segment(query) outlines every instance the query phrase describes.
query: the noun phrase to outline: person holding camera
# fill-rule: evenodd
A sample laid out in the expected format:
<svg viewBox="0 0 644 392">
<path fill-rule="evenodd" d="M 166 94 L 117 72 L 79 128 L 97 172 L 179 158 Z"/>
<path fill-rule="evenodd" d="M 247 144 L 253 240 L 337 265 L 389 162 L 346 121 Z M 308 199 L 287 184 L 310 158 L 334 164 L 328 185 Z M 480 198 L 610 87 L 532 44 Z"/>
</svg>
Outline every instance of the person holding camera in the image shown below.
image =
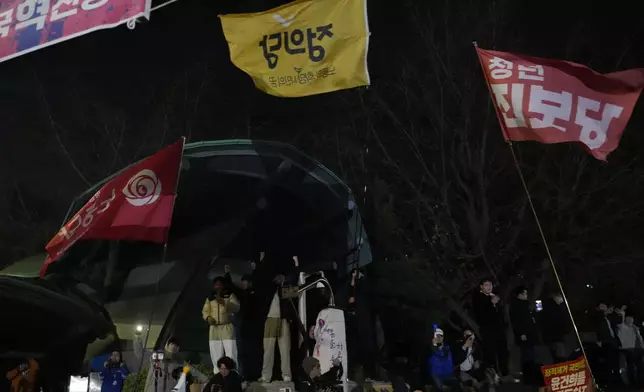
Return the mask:
<svg viewBox="0 0 644 392">
<path fill-rule="evenodd" d="M 99 373 L 102 381 L 101 392 L 120 392 L 122 391 L 125 379 L 129 374 L 129 372 L 125 365 L 121 362 L 121 354 L 117 351 L 113 351 L 109 359 L 104 362 L 104 369 Z"/>
<path fill-rule="evenodd" d="M 486 384 L 489 386 L 488 391 L 493 392 L 498 384 L 499 378 L 493 369 L 484 369 L 481 363 L 479 353 L 475 344 L 475 335 L 471 330 L 466 329 L 463 334 L 463 340 L 453 350 L 454 363 L 457 364 L 459 372 L 459 380 L 465 385 L 473 387 L 477 391 L 481 390 Z"/>
<path fill-rule="evenodd" d="M 217 362 L 218 373 L 214 374 L 210 379 L 203 390 L 203 392 L 242 392 L 242 385 L 243 381 L 241 375 L 234 369 L 236 368 L 234 360 L 229 357 L 222 357 Z"/>
<path fill-rule="evenodd" d="M 432 341 L 432 353 L 429 359 L 429 372 L 434 390 L 442 392 L 446 390 L 446 387 L 450 387 L 450 391 L 461 391 L 459 380 L 454 376 L 453 368 L 454 370 L 452 353 L 449 345 L 444 344 L 444 332 L 436 327 Z"/>
<path fill-rule="evenodd" d="M 239 310 L 240 304 L 236 296 L 226 288 L 227 282 L 224 277 L 218 276 L 213 281 L 213 292 L 206 300 L 202 309 L 202 317 L 209 325 L 209 345 L 211 358 L 214 368 L 214 373 L 218 373 L 217 361 L 225 355 L 232 358 L 234 362 L 237 358 L 237 349 L 232 321 L 230 314 L 235 313 Z"/>
</svg>

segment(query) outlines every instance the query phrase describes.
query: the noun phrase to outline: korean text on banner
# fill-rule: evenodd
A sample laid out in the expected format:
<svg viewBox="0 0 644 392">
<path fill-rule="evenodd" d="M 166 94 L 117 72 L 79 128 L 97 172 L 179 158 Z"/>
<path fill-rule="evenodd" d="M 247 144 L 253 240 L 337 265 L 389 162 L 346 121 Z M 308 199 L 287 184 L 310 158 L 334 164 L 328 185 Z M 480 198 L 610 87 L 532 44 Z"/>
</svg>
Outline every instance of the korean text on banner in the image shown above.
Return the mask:
<svg viewBox="0 0 644 392">
<path fill-rule="evenodd" d="M 366 0 L 299 0 L 280 7 L 259 13 L 220 15 L 224 33 L 229 46 L 231 61 L 239 68 L 250 76 L 257 88 L 271 95 L 283 97 L 300 97 L 369 85 L 370 81 L 367 64 L 367 55 L 369 35 L 366 6 Z"/>
<path fill-rule="evenodd" d="M 344 312 L 338 309 L 328 308 L 320 311 L 316 320 L 316 324 L 314 328 L 314 334 L 316 342 L 312 356 L 319 360 L 322 374 L 326 373 L 332 367 L 335 360 L 339 360 L 342 364 L 343 370 L 343 388 L 346 392 L 348 389 L 346 379 L 348 361 L 347 354 L 345 321 Z"/>
<path fill-rule="evenodd" d="M 542 366 L 541 369 L 546 385 L 553 392 L 592 392 L 592 382 L 586 364 L 584 356 L 576 360 L 552 365 Z"/>
<path fill-rule="evenodd" d="M 5 0 L 0 3 L 0 62 L 73 38 L 101 29 L 112 28 L 137 18 L 142 17 L 149 19 L 151 0 Z"/>
<path fill-rule="evenodd" d="M 166 242 L 171 221 L 184 144 L 184 138 L 147 158 L 126 168 L 101 187 L 92 197 L 59 231 L 46 246 L 48 257 L 41 269 L 41 277 L 45 273 L 48 265 L 56 261 L 78 240 L 88 239 L 146 241 L 161 243 Z"/>
<path fill-rule="evenodd" d="M 513 141 L 523 141 L 530 140 L 545 143 L 582 142 L 594 157 L 601 160 L 606 160 L 607 155 L 618 147 L 621 137 L 644 85 L 644 69 L 635 69 L 601 75 L 582 65 L 561 60 L 539 58 L 476 48 L 493 99 L 505 139 Z"/>
</svg>

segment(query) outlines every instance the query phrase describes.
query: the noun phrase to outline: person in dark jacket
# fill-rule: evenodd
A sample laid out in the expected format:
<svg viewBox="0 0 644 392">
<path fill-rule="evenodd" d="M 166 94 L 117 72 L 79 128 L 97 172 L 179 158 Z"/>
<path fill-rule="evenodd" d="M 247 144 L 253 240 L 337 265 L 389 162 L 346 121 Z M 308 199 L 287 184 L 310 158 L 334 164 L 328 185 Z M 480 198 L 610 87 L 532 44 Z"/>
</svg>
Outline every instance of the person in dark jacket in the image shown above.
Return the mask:
<svg viewBox="0 0 644 392">
<path fill-rule="evenodd" d="M 454 365 L 450 346 L 444 343 L 444 335 L 442 329 L 436 329 L 432 341 L 432 353 L 429 359 L 429 373 L 431 376 L 433 388 L 437 391 L 445 391 L 445 387 L 450 387 L 450 391 L 460 391 L 460 383 L 454 375 Z"/>
<path fill-rule="evenodd" d="M 99 373 L 102 381 L 101 392 L 120 392 L 122 391 L 125 379 L 129 374 L 129 372 L 125 365 L 121 362 L 121 354 L 117 351 L 113 351 L 109 359 L 104 364 L 104 369 Z"/>
<path fill-rule="evenodd" d="M 485 279 L 480 284 L 479 291 L 474 294 L 472 305 L 473 316 L 479 327 L 483 349 L 484 360 L 483 367 L 495 369 L 500 375 L 505 376 L 509 375 L 509 353 L 507 345 L 503 312 L 499 297 L 493 293 L 494 287 L 490 279 Z"/>
<path fill-rule="evenodd" d="M 470 330 L 466 329 L 463 334 L 463 339 L 456 344 L 452 350 L 454 364 L 459 372 L 459 379 L 463 385 L 471 386 L 477 391 L 481 390 L 487 384 L 489 392 L 494 392 L 499 381 L 499 378 L 493 369 L 484 369 L 481 365 L 481 357 L 475 339 L 474 333 Z"/>
<path fill-rule="evenodd" d="M 375 367 L 377 352 L 374 348 L 376 344 L 371 317 L 371 311 L 370 300 L 371 294 L 368 280 L 361 269 L 355 269 L 352 272 L 349 284 L 349 296 L 346 316 L 348 345 L 347 345 L 349 361 L 351 365 L 351 372 L 357 371 L 357 367 L 362 367 L 365 377 L 374 377 L 376 372 Z"/>
<path fill-rule="evenodd" d="M 543 309 L 541 313 L 541 331 L 544 342 L 548 347 L 552 356 L 554 363 L 559 363 L 567 361 L 568 354 L 565 343 L 565 336 L 571 331 L 571 322 L 563 297 L 560 293 L 552 293 L 543 303 Z"/>
<path fill-rule="evenodd" d="M 538 371 L 535 366 L 535 347 L 538 343 L 538 336 L 536 324 L 532 311 L 531 303 L 528 300 L 528 291 L 526 287 L 520 286 L 515 291 L 515 297 L 510 306 L 510 317 L 515 339 L 515 344 L 520 348 L 522 371 L 524 375 L 524 379 L 528 384 L 532 384 L 538 381 L 536 372 Z"/>
<path fill-rule="evenodd" d="M 234 314 L 233 322 L 235 329 L 238 358 L 237 371 L 248 381 L 253 381 L 259 378 L 259 369 L 262 334 L 261 324 L 263 320 L 257 314 L 257 303 L 256 292 L 253 286 L 252 274 L 243 275 L 240 282 L 240 286 L 235 285 L 230 274 L 230 268 L 226 264 L 224 278 L 227 283 L 227 289 L 235 295 L 240 303 L 240 307 L 238 312 Z"/>
<path fill-rule="evenodd" d="M 323 374 L 321 374 L 321 366 L 318 359 L 311 357 L 305 357 L 302 363 L 302 371 L 300 376 L 297 381 L 296 390 L 299 392 L 316 392 L 331 386 L 336 386 L 341 384 L 341 379 L 343 372 L 341 362 L 336 360 L 330 370 Z"/>
<path fill-rule="evenodd" d="M 597 339 L 597 343 L 601 357 L 603 358 L 605 364 L 604 371 L 606 379 L 610 382 L 621 383 L 620 366 L 620 353 L 621 343 L 616 332 L 613 328 L 609 319 L 608 306 L 604 303 L 600 303 L 597 307 L 595 320 Z"/>
<path fill-rule="evenodd" d="M 202 392 L 242 392 L 242 385 L 243 379 L 235 369 L 235 363 L 230 357 L 222 357 L 217 361 L 217 365 L 219 372 L 211 377 L 209 381 L 204 388 Z"/>
</svg>

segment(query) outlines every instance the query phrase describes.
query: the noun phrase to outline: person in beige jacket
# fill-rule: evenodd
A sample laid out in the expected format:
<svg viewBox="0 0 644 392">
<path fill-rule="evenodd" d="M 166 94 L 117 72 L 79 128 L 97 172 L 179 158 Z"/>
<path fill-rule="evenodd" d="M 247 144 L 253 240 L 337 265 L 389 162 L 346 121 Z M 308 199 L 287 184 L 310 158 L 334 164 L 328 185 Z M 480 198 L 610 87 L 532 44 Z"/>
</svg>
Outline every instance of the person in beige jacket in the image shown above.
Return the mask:
<svg viewBox="0 0 644 392">
<path fill-rule="evenodd" d="M 240 305 L 238 300 L 235 295 L 230 293 L 226 290 L 225 279 L 222 277 L 217 277 L 213 280 L 214 292 L 206 300 L 203 307 L 202 312 L 203 319 L 210 325 L 209 332 L 209 344 L 211 359 L 213 363 L 214 373 L 218 373 L 217 362 L 222 356 L 227 356 L 237 362 L 237 351 L 231 315 L 239 310 Z"/>
</svg>

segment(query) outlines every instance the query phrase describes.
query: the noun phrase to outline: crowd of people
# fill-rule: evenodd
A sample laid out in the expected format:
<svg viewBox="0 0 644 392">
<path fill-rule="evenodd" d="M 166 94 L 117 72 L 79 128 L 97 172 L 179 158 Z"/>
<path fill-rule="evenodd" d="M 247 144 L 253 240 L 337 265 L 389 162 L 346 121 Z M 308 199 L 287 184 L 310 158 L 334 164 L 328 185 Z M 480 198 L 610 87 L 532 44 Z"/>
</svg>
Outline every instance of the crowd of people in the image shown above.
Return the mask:
<svg viewBox="0 0 644 392">
<path fill-rule="evenodd" d="M 517 287 L 508 306 L 509 323 L 500 297 L 494 293 L 494 286 L 491 280 L 487 279 L 480 282 L 479 288 L 474 294 L 471 305 L 471 314 L 478 327 L 478 334 L 471 328 L 465 328 L 462 337 L 452 345 L 447 344 L 442 329 L 434 328 L 431 351 L 428 355 L 426 368 L 421 368 L 421 381 L 425 384 L 432 385 L 434 391 L 443 391 L 447 386 L 453 391 L 459 391 L 464 385 L 479 390 L 486 389 L 493 392 L 500 383 L 516 383 L 520 381 L 530 385 L 541 385 L 543 381 L 540 372 L 540 365 L 536 358 L 536 347 L 541 344 L 541 339 L 550 348 L 553 363 L 562 362 L 571 357 L 573 350 L 566 350 L 565 338 L 571 330 L 571 325 L 562 296 L 558 293 L 554 293 L 544 302 L 537 321 L 536 308 L 535 303 L 528 300 L 528 291 L 526 287 Z M 522 381 L 510 374 L 510 361 L 508 343 L 508 329 L 511 325 L 515 343 L 520 352 Z"/>
<path fill-rule="evenodd" d="M 597 305 L 594 321 L 597 338 L 596 347 L 590 350 L 591 361 L 600 365 L 594 367 L 597 371 L 595 375 L 608 384 L 622 384 L 624 380 L 621 374 L 621 357 L 625 359 L 627 372 L 626 377 L 630 385 L 644 386 L 644 341 L 639 327 L 635 323 L 633 315 L 627 313 L 627 306 L 615 307 L 602 302 Z"/>
<path fill-rule="evenodd" d="M 447 387 L 456 392 L 466 385 L 477 390 L 486 389 L 492 391 L 502 382 L 516 383 L 520 380 L 512 376 L 509 369 L 508 328 L 510 328 L 520 355 L 521 382 L 528 385 L 543 386 L 543 378 L 540 371 L 542 365 L 566 362 L 580 357 L 582 353 L 579 346 L 571 347 L 565 342 L 572 331 L 572 324 L 563 296 L 557 292 L 553 292 L 542 302 L 529 301 L 528 289 L 523 286 L 516 288 L 507 307 L 503 306 L 501 298 L 495 294 L 492 280 L 483 280 L 472 300 L 471 314 L 478 327 L 478 337 L 472 329 L 465 329 L 461 338 L 452 345 L 446 344 L 443 330 L 435 328 L 430 352 L 427 356 L 425 368 L 421 368 L 421 382 L 432 386 L 434 391 L 443 391 Z M 632 314 L 628 314 L 626 305 L 618 308 L 601 302 L 597 307 L 594 321 L 596 340 L 583 343 L 597 381 L 603 384 L 623 385 L 625 381 L 631 385 L 642 386 L 644 381 L 644 340 Z M 546 345 L 551 355 L 551 363 L 537 360 L 536 347 Z M 622 357 L 626 362 L 626 377 L 622 377 Z M 509 320 L 506 320 L 505 307 L 508 311 Z"/>
<path fill-rule="evenodd" d="M 331 381 L 339 382 L 338 368 L 342 358 L 333 358 L 333 362 L 321 367 L 330 370 L 323 375 L 316 375 L 320 365 L 313 366 L 316 360 L 310 356 L 314 342 L 313 329 L 317 312 L 328 306 L 329 298 L 324 294 L 320 304 L 311 297 L 307 305 L 309 323 L 304 326 L 299 317 L 297 307 L 300 260 L 295 255 L 288 262 L 260 251 L 259 258 L 250 262 L 251 273 L 242 276 L 240 282 L 233 282 L 229 266 L 224 266 L 224 275 L 214 278 L 212 294 L 206 299 L 202 309 L 202 318 L 209 326 L 209 346 L 215 374 L 221 373 L 222 363 L 228 369 L 234 363 L 243 380 L 267 383 L 274 381 L 295 382 L 303 388 L 314 379 L 316 383 Z M 357 269 L 350 276 L 347 283 L 346 313 L 351 352 L 357 362 L 369 364 L 374 360 L 359 361 L 359 358 L 368 358 L 369 349 L 373 346 L 373 340 L 367 341 L 369 328 L 362 328 L 355 313 L 362 313 L 359 307 L 368 306 L 357 287 L 363 276 Z M 337 266 L 333 263 L 325 266 L 309 266 L 308 271 L 327 269 L 326 278 L 337 286 L 337 277 L 333 273 Z M 303 343 L 293 351 L 291 346 L 301 335 Z M 279 352 L 279 366 L 275 372 L 276 352 Z M 291 363 L 294 354 L 297 365 L 292 368 Z M 293 371 L 299 372 L 294 378 Z"/>
</svg>

